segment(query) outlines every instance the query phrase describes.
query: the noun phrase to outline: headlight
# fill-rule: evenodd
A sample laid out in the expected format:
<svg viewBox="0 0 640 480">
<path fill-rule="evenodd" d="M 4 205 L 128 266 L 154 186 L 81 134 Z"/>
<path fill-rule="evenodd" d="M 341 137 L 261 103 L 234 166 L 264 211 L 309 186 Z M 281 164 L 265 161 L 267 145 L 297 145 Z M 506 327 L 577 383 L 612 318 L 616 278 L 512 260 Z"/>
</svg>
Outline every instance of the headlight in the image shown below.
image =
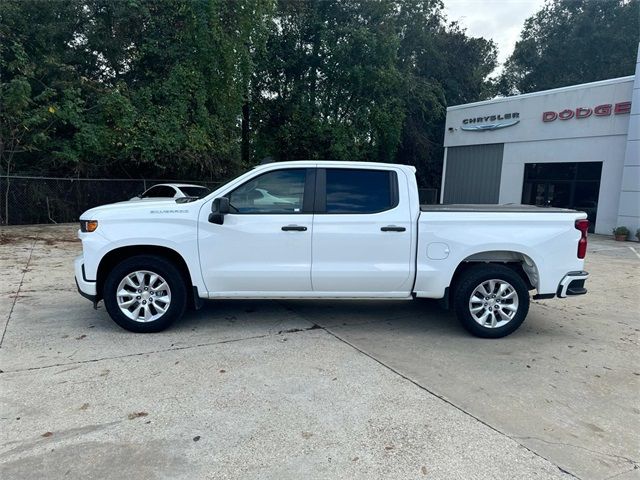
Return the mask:
<svg viewBox="0 0 640 480">
<path fill-rule="evenodd" d="M 96 220 L 80 220 L 80 228 L 81 232 L 92 232 L 96 230 L 98 226 L 98 221 Z"/>
</svg>

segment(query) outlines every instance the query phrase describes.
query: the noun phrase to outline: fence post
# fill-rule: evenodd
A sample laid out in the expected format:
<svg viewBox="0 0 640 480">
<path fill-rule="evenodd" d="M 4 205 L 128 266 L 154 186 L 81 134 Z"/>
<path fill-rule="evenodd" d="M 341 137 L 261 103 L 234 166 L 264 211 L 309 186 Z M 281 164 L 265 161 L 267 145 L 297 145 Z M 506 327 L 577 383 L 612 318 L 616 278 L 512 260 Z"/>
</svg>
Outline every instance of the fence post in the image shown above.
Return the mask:
<svg viewBox="0 0 640 480">
<path fill-rule="evenodd" d="M 8 172 L 7 172 L 5 184 L 5 200 L 4 223 L 5 225 L 9 225 L 9 195 L 10 181 Z"/>
</svg>

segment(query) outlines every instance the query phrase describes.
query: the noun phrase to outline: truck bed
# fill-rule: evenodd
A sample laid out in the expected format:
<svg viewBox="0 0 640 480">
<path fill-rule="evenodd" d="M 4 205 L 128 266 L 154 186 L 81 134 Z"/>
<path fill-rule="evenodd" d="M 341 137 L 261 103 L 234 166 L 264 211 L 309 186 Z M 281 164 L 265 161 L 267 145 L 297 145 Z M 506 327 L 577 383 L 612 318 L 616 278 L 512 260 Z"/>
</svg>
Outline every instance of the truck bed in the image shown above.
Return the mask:
<svg viewBox="0 0 640 480">
<path fill-rule="evenodd" d="M 553 207 L 543 207 L 531 205 L 515 204 L 440 204 L 436 205 L 419 205 L 422 212 L 480 212 L 503 213 L 566 213 L 575 212 L 575 210 Z"/>
</svg>

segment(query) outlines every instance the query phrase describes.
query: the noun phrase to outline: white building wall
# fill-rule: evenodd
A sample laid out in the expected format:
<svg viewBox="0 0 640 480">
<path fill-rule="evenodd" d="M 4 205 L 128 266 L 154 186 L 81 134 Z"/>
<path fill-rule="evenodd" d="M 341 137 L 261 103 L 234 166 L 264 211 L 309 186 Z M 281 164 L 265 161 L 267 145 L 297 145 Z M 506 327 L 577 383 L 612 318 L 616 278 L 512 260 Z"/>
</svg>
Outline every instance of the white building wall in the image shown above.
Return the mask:
<svg viewBox="0 0 640 480">
<path fill-rule="evenodd" d="M 636 67 L 636 71 L 633 92 L 631 116 L 630 115 L 625 160 L 623 170 L 623 180 L 619 200 L 619 206 L 617 220 L 617 226 L 627 226 L 631 231 L 631 238 L 635 237 L 636 230 L 640 227 L 640 48 L 639 48 Z"/>
<path fill-rule="evenodd" d="M 522 95 L 463 105 L 448 108 L 444 143 L 445 147 L 499 143 L 505 143 L 499 199 L 499 203 L 520 203 L 522 198 L 525 163 L 580 162 L 596 161 L 603 163 L 597 216 L 595 228 L 596 233 L 610 234 L 614 227 L 621 224 L 628 226 L 634 233 L 640 224 L 640 68 L 638 66 L 636 75 Z M 559 112 L 565 109 L 590 108 L 603 104 L 614 104 L 632 101 L 632 114 L 601 116 L 592 115 L 587 118 L 542 122 L 542 112 L 552 111 Z M 509 113 L 518 112 L 520 122 L 515 126 L 489 131 L 463 131 L 464 119 Z M 443 186 L 446 182 L 446 169 L 443 173 Z"/>
<path fill-rule="evenodd" d="M 557 120 L 550 122 L 542 122 L 542 114 L 546 111 L 559 112 L 565 108 L 573 109 L 580 107 L 592 108 L 598 105 L 631 101 L 634 87 L 634 76 L 630 76 L 574 86 L 462 105 L 448 107 L 444 143 L 444 147 L 494 143 L 509 143 L 525 141 L 543 141 L 558 139 L 619 135 L 627 136 L 630 114 L 611 115 L 598 117 L 594 115 L 583 119 Z M 465 131 L 461 129 L 465 118 L 518 112 L 520 123 L 511 127 L 489 131 Z"/>
</svg>

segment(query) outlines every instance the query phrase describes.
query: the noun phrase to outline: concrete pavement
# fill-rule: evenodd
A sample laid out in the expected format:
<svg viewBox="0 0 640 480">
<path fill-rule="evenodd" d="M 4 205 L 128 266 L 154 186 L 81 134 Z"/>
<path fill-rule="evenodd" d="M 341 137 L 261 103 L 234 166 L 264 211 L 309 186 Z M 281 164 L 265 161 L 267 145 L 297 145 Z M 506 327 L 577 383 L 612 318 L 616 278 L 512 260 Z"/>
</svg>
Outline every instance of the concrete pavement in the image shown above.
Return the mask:
<svg viewBox="0 0 640 480">
<path fill-rule="evenodd" d="M 604 240 L 591 242 L 589 295 L 577 300 L 537 302 L 522 329 L 504 340 L 488 341 L 469 337 L 450 315 L 429 302 L 331 302 L 213 301 L 161 334 L 137 335 L 118 329 L 101 306 L 97 312 L 75 292 L 71 261 L 79 250 L 73 226 L 4 228 L 0 240 L 0 326 L 3 330 L 0 361 L 0 472 L 1 478 L 238 478 L 570 478 L 571 474 L 581 478 L 632 478 L 637 473 L 639 442 L 638 302 L 640 261 L 627 246 Z"/>
</svg>

